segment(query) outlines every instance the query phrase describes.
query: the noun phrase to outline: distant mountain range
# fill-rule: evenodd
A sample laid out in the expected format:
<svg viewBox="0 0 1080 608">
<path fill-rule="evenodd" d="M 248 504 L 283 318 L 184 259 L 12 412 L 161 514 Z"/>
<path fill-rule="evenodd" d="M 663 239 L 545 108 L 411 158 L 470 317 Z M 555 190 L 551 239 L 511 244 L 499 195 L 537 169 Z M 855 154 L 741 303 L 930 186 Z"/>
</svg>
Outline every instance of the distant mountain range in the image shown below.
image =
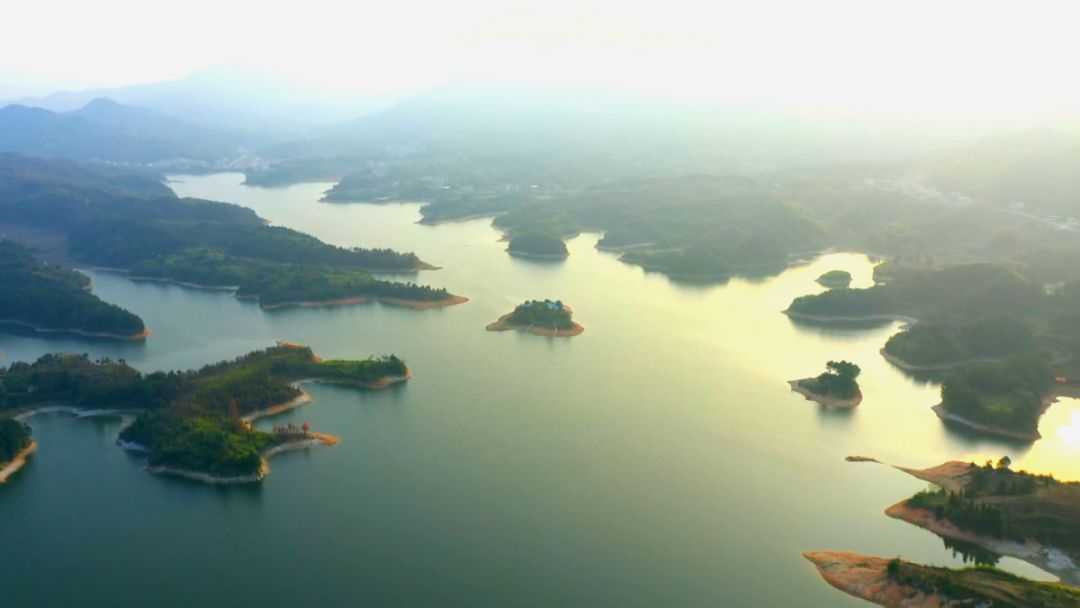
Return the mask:
<svg viewBox="0 0 1080 608">
<path fill-rule="evenodd" d="M 62 91 L 43 96 L 0 101 L 0 106 L 15 104 L 68 113 L 85 106 L 95 99 L 107 98 L 122 104 L 141 107 L 195 124 L 231 129 L 256 131 L 271 137 L 301 135 L 312 125 L 341 122 L 390 106 L 396 98 L 392 95 L 373 96 L 333 95 L 253 67 L 233 64 L 223 64 L 202 69 L 178 79 L 119 87 L 76 91 Z"/>
<path fill-rule="evenodd" d="M 411 166 L 422 175 L 450 174 L 501 183 L 535 183 L 544 179 L 567 187 L 630 176 L 672 176 L 690 174 L 740 174 L 834 163 L 901 162 L 915 181 L 999 203 L 1026 202 L 1044 209 L 1074 208 L 1080 164 L 1080 136 L 1023 129 L 1030 125 L 987 122 L 977 117 L 943 120 L 917 114 L 878 115 L 767 106 L 697 103 L 598 88 L 552 88 L 502 82 L 453 82 L 410 96 L 334 96 L 254 68 L 221 64 L 179 79 L 107 89 L 57 93 L 0 107 L 0 152 L 177 169 L 188 159 L 192 167 L 245 169 L 250 183 L 273 185 L 306 180 L 336 180 L 376 162 L 395 167 Z"/>
<path fill-rule="evenodd" d="M 209 162 L 236 155 L 241 146 L 250 141 L 249 137 L 238 132 L 192 124 L 148 109 L 125 105 L 109 99 L 100 98 L 91 101 L 77 110 L 59 113 L 40 108 L 17 105 L 9 105 L 0 109 L 0 152 L 10 152 L 45 158 L 66 158 L 126 164 L 142 164 L 189 161 Z"/>
</svg>

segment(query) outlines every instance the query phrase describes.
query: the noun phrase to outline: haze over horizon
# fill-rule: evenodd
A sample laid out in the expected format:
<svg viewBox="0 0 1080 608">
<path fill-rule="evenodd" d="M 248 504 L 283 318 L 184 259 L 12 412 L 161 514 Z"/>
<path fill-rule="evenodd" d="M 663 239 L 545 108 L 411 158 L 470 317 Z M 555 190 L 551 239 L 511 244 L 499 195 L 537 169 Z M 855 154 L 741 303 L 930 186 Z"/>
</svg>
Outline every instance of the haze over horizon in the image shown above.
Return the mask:
<svg viewBox="0 0 1080 608">
<path fill-rule="evenodd" d="M 657 7 L 595 0 L 587 3 L 529 2 L 509 8 L 490 0 L 471 0 L 463 5 L 411 1 L 370 11 L 324 0 L 315 0 L 302 11 L 247 2 L 223 4 L 199 0 L 166 16 L 158 8 L 129 0 L 108 0 L 91 6 L 64 0 L 11 6 L 9 23 L 51 23 L 47 38 L 33 28 L 9 26 L 0 40 L 0 100 L 46 95 L 55 91 L 103 88 L 174 79 L 220 64 L 242 64 L 295 80 L 321 95 L 408 95 L 453 80 L 487 80 L 546 85 L 602 87 L 679 99 L 857 109 L 861 111 L 1068 115 L 1080 100 L 1080 86 L 1066 76 L 1080 44 L 1070 31 L 1074 9 L 1068 3 L 1044 2 L 1036 12 L 1003 2 L 906 3 L 901 11 L 849 0 L 831 0 L 810 5 L 776 0 L 749 6 L 727 3 L 704 7 L 681 1 Z"/>
</svg>

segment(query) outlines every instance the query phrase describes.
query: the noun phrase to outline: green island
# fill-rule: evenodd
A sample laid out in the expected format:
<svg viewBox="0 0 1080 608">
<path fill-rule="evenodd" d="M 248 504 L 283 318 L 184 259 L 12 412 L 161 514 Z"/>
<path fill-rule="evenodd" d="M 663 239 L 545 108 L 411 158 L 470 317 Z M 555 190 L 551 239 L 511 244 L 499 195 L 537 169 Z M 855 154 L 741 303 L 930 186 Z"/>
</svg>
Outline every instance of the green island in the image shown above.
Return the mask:
<svg viewBox="0 0 1080 608">
<path fill-rule="evenodd" d="M 82 264 L 126 271 L 134 279 L 156 280 L 209 289 L 239 289 L 238 296 L 256 299 L 266 306 L 338 304 L 378 299 L 423 309 L 466 301 L 443 290 L 414 284 L 374 280 L 371 272 L 405 272 L 433 268 L 413 254 L 383 249 L 345 248 L 327 244 L 312 236 L 287 228 L 269 225 L 249 209 L 225 203 L 177 197 L 171 190 L 146 175 L 118 175 L 115 171 L 58 160 L 33 159 L 0 154 L 0 225 L 46 232 L 63 236 L 64 250 L 51 252 Z"/>
<path fill-rule="evenodd" d="M 989 461 L 983 464 L 954 461 L 926 469 L 899 469 L 937 487 L 919 493 L 888 508 L 887 515 L 931 531 L 946 539 L 970 543 L 999 555 L 1008 555 L 1025 561 L 1054 574 L 1073 585 L 1080 585 L 1080 482 L 1062 482 L 1051 476 L 1011 470 L 1011 459 L 1003 457 L 996 463 Z"/>
<path fill-rule="evenodd" d="M 192 248 L 173 255 L 162 256 L 141 262 L 132 267 L 130 277 L 136 280 L 166 280 L 186 285 L 227 287 L 234 289 L 238 298 L 255 300 L 265 309 L 295 306 L 346 304 L 375 300 L 417 308 L 427 308 L 460 303 L 468 299 L 448 293 L 445 289 L 419 285 L 409 282 L 394 282 L 377 279 L 366 271 L 313 264 L 274 263 L 228 255 L 214 249 Z"/>
<path fill-rule="evenodd" d="M 853 596 L 889 608 L 901 608 L 957 606 L 974 606 L 1024 608 L 1072 608 L 1080 604 L 1080 590 L 1058 583 L 1029 580 L 993 567 L 979 566 L 956 569 L 929 566 L 895 558 L 876 557 L 847 552 L 819 551 L 802 553 L 814 565 L 824 580 L 832 586 Z"/>
<path fill-rule="evenodd" d="M 847 288 L 850 284 L 852 280 L 852 276 L 849 272 L 842 270 L 831 270 L 824 273 L 817 278 L 817 282 L 822 285 L 829 288 Z"/>
<path fill-rule="evenodd" d="M 932 408 L 943 419 L 981 431 L 1029 441 L 1039 440 L 1038 424 L 1039 418 L 1052 401 L 1056 387 L 1049 367 L 1043 358 L 1035 356 L 1021 357 L 1017 356 L 1000 362 L 970 364 L 952 369 L 946 374 L 941 387 L 941 403 Z"/>
<path fill-rule="evenodd" d="M 792 390 L 803 395 L 808 399 L 830 407 L 843 408 L 850 408 L 858 405 L 862 400 L 862 394 L 856 380 L 862 371 L 857 364 L 846 361 L 828 361 L 826 365 L 826 371 L 815 377 L 789 381 Z"/>
<path fill-rule="evenodd" d="M 39 261 L 28 249 L 13 241 L 0 238 L 0 315 L 0 322 L 27 327 L 44 332 L 63 332 L 96 337 L 135 340 L 145 339 L 149 332 L 138 316 L 120 307 L 103 301 L 90 291 L 90 279 L 86 275 L 60 265 Z"/>
<path fill-rule="evenodd" d="M 585 328 L 572 320 L 573 310 L 560 300 L 530 300 L 519 305 L 512 311 L 502 316 L 494 322 L 486 326 L 486 331 L 494 331 L 523 330 L 538 335 L 556 337 L 564 337 L 575 336 L 583 333 Z"/>
<path fill-rule="evenodd" d="M 34 414 L 39 404 L 66 403 L 73 412 L 138 410 L 134 421 L 121 431 L 117 441 L 125 448 L 147 452 L 147 471 L 180 475 L 212 483 L 250 482 L 262 480 L 268 472 L 265 459 L 281 450 L 337 443 L 336 438 L 291 427 L 268 432 L 253 428 L 250 421 L 303 404 L 307 397 L 295 383 L 310 380 L 379 389 L 412 377 L 404 361 L 394 356 L 352 361 L 318 359 L 309 348 L 289 343 L 280 345 L 194 370 L 143 374 L 121 361 L 93 360 L 84 355 L 48 354 L 31 363 L 17 362 L 0 371 L 0 412 L 22 417 Z"/>
<path fill-rule="evenodd" d="M 565 243 L 561 238 L 535 232 L 530 232 L 510 237 L 507 251 L 514 255 L 527 257 L 550 258 L 566 258 L 569 254 Z"/>
</svg>

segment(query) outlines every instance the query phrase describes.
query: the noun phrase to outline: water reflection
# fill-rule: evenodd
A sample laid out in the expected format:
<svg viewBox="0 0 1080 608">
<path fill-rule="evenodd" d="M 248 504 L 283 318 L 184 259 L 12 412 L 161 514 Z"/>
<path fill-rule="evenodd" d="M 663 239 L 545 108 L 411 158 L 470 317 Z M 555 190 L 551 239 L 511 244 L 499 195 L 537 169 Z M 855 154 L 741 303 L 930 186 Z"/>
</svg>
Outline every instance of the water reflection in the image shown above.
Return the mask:
<svg viewBox="0 0 1080 608">
<path fill-rule="evenodd" d="M 823 321 L 792 316 L 786 316 L 791 325 L 803 330 L 833 332 L 839 329 L 852 330 L 876 330 L 894 324 L 895 320 L 887 318 L 865 319 L 856 319 L 837 321 Z"/>
<path fill-rule="evenodd" d="M 958 540 L 954 540 L 944 537 L 940 537 L 946 549 L 950 549 L 954 557 L 959 557 L 966 564 L 970 564 L 978 566 L 996 566 L 1003 556 L 971 543 Z"/>
</svg>

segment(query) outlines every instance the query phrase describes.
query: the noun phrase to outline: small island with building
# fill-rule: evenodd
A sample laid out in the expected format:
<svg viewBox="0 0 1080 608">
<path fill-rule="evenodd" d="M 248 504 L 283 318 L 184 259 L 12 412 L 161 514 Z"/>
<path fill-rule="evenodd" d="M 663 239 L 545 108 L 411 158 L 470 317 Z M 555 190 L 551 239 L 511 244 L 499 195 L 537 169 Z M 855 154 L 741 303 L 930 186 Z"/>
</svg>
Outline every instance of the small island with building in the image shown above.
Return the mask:
<svg viewBox="0 0 1080 608">
<path fill-rule="evenodd" d="M 818 283 L 828 288 L 848 288 L 853 278 L 849 272 L 841 270 L 830 270 L 817 278 Z"/>
<path fill-rule="evenodd" d="M 516 307 L 513 311 L 502 316 L 496 321 L 486 326 L 486 331 L 505 331 L 515 329 L 523 330 L 537 335 L 557 337 L 566 337 L 580 335 L 586 329 L 572 319 L 573 310 L 561 301 L 543 300 L 529 300 Z"/>
<path fill-rule="evenodd" d="M 847 361 L 829 361 L 826 365 L 826 371 L 815 377 L 789 381 L 792 390 L 803 395 L 808 399 L 827 406 L 845 409 L 855 407 L 861 402 L 863 396 L 856 380 L 861 371 L 858 365 Z"/>
</svg>

